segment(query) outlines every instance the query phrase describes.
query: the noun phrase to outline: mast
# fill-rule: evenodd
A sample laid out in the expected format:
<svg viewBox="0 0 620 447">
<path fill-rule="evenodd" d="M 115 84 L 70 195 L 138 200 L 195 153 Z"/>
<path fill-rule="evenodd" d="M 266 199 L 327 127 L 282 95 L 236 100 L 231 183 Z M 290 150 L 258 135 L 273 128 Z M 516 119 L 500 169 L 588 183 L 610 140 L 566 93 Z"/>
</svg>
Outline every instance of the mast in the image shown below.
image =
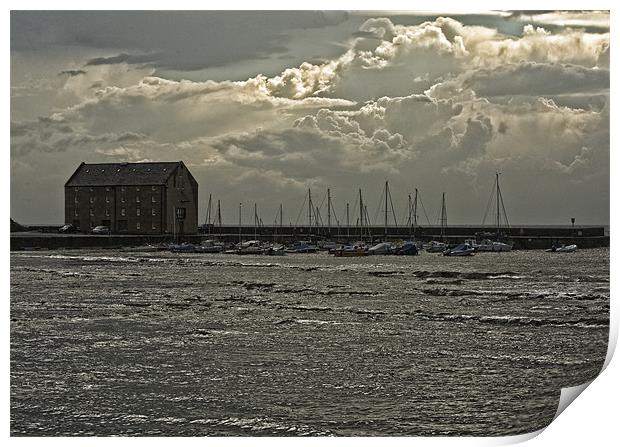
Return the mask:
<svg viewBox="0 0 620 447">
<path fill-rule="evenodd" d="M 211 219 L 212 199 L 212 195 L 210 192 L 208 201 L 207 212 L 205 221 L 208 231 L 209 236 L 211 232 Z"/>
<path fill-rule="evenodd" d="M 257 205 L 255 201 L 254 206 L 254 240 L 257 240 L 257 228 L 259 220 L 258 218 L 257 209 Z"/>
<path fill-rule="evenodd" d="M 499 178 L 499 172 L 496 172 L 496 197 L 497 217 L 497 221 L 496 238 L 499 242 L 500 234 L 500 199 Z"/>
<path fill-rule="evenodd" d="M 414 237 L 417 227 L 417 212 L 418 194 L 418 190 L 419 189 L 415 188 L 415 192 L 413 206 L 413 229 Z"/>
<path fill-rule="evenodd" d="M 359 192 L 360 214 L 359 218 L 360 230 L 360 238 L 363 242 L 363 226 L 364 212 L 364 208 L 361 188 L 359 188 Z"/>
<path fill-rule="evenodd" d="M 222 225 L 221 214 L 220 201 L 218 198 L 217 205 L 217 218 L 219 230 L 220 239 L 221 238 L 222 232 Z"/>
<path fill-rule="evenodd" d="M 411 194 L 408 194 L 408 213 L 407 226 L 409 226 L 409 238 L 413 237 L 412 236 L 412 201 Z"/>
<path fill-rule="evenodd" d="M 312 225 L 312 220 L 313 208 L 311 196 L 311 191 L 309 187 L 308 192 L 308 232 L 309 230 L 308 236 L 311 237 Z"/>
<path fill-rule="evenodd" d="M 331 238 L 331 195 L 329 187 L 327 190 L 327 198 L 328 202 L 327 207 L 327 227 L 328 225 L 327 231 L 328 237 Z"/>
<path fill-rule="evenodd" d="M 442 242 L 445 242 L 445 228 L 447 225 L 447 217 L 445 201 L 445 193 L 446 192 L 442 193 L 442 200 L 441 221 L 441 236 Z"/>
<path fill-rule="evenodd" d="M 385 241 L 387 241 L 388 229 L 388 182 L 386 179 L 385 186 L 385 210 L 384 231 L 384 235 Z"/>
<path fill-rule="evenodd" d="M 370 221 L 368 213 L 367 205 L 365 203 L 364 206 L 364 213 L 365 221 L 369 238 L 371 243 L 373 243 L 373 237 L 372 230 L 370 225 Z"/>
<path fill-rule="evenodd" d="M 350 237 L 350 220 L 349 209 L 350 205 L 347 201 L 346 206 L 346 217 L 347 235 L 347 241 Z"/>
<path fill-rule="evenodd" d="M 242 234 L 241 230 L 242 222 L 242 203 L 239 203 L 239 242 L 241 245 L 242 241 Z"/>
</svg>

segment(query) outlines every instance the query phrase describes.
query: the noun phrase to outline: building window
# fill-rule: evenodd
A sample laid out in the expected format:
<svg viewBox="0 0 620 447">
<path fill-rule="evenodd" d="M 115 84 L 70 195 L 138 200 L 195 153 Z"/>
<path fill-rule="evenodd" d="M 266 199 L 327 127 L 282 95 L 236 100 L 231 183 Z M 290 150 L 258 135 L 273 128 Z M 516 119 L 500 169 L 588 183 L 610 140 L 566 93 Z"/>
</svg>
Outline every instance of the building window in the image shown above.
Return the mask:
<svg viewBox="0 0 620 447">
<path fill-rule="evenodd" d="M 106 187 L 106 191 L 108 192 L 112 190 L 111 189 L 110 187 Z"/>
<path fill-rule="evenodd" d="M 156 230 L 157 228 L 156 229 L 156 224 L 154 223 L 152 223 L 152 230 Z"/>
<path fill-rule="evenodd" d="M 74 216 L 77 217 L 79 216 L 78 208 L 76 207 L 74 212 Z"/>
<path fill-rule="evenodd" d="M 123 195 L 121 195 L 121 202 L 124 203 L 125 203 L 125 196 Z"/>
<path fill-rule="evenodd" d="M 155 216 L 156 215 L 156 211 L 153 207 L 152 212 L 152 216 Z"/>
<path fill-rule="evenodd" d="M 136 225 L 136 229 L 139 230 L 140 230 L 140 222 L 137 222 Z"/>
<path fill-rule="evenodd" d="M 94 228 L 95 227 L 95 223 L 91 221 L 90 224 L 90 228 Z"/>
<path fill-rule="evenodd" d="M 94 197 L 92 196 L 91 195 L 89 199 L 90 203 L 94 203 Z"/>
<path fill-rule="evenodd" d="M 157 187 L 156 186 L 152 186 L 151 189 L 152 191 L 156 191 L 157 189 Z"/>
<path fill-rule="evenodd" d="M 140 192 L 140 188 L 138 187 L 136 187 L 136 192 Z"/>
<path fill-rule="evenodd" d="M 79 200 L 77 195 L 75 195 L 74 199 L 74 203 L 77 203 L 75 204 L 79 203 Z"/>
<path fill-rule="evenodd" d="M 110 215 L 110 210 L 108 209 L 105 210 L 105 215 L 109 217 Z"/>
<path fill-rule="evenodd" d="M 154 203 L 156 202 L 156 198 L 153 194 L 151 202 Z"/>
<path fill-rule="evenodd" d="M 121 208 L 121 216 L 125 216 L 126 215 L 126 211 L 125 208 Z"/>
<path fill-rule="evenodd" d="M 89 190 L 91 193 L 95 190 L 93 188 L 89 188 Z"/>
<path fill-rule="evenodd" d="M 110 203 L 109 195 L 108 197 L 107 194 L 105 199 L 106 203 Z"/>
<path fill-rule="evenodd" d="M 125 187 L 121 187 L 121 192 L 125 192 Z"/>
<path fill-rule="evenodd" d="M 140 201 L 140 197 L 138 194 L 136 197 L 136 202 L 139 203 Z"/>
<path fill-rule="evenodd" d="M 94 216 L 94 212 L 92 208 L 89 210 L 89 215 L 92 216 Z"/>
<path fill-rule="evenodd" d="M 79 187 L 74 187 L 74 191 L 77 192 L 79 191 Z"/>
<path fill-rule="evenodd" d="M 138 208 L 136 210 L 136 216 L 140 216 L 141 214 L 141 210 L 142 209 Z"/>
</svg>

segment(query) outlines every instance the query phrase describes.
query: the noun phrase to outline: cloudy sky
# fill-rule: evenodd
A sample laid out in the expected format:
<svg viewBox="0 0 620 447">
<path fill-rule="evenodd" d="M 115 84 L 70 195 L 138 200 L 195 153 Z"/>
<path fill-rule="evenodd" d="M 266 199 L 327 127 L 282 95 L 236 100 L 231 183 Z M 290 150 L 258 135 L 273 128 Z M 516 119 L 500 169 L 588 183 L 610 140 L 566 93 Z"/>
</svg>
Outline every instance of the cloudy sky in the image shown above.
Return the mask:
<svg viewBox="0 0 620 447">
<path fill-rule="evenodd" d="M 286 221 L 295 222 L 308 187 L 318 205 L 329 186 L 341 221 L 346 201 L 353 205 L 358 186 L 362 188 L 371 219 L 375 217 L 384 181 L 388 179 L 399 220 L 406 216 L 407 194 L 418 188 L 431 223 L 437 221 L 442 191 L 446 193 L 448 223 L 481 223 L 497 170 L 501 172 L 502 190 L 510 223 L 568 224 L 571 216 L 584 225 L 609 223 L 609 14 L 598 12 L 491 12 L 484 14 L 357 12 L 11 12 L 11 217 L 24 224 L 63 222 L 63 184 L 80 162 L 153 161 L 184 160 L 200 184 L 200 218 L 203 222 L 209 193 L 221 200 L 224 221 L 236 222 L 239 202 L 246 204 L 244 221 L 252 221 L 250 209 L 257 202 L 263 222 L 273 222 L 280 202 L 284 204 Z"/>
</svg>

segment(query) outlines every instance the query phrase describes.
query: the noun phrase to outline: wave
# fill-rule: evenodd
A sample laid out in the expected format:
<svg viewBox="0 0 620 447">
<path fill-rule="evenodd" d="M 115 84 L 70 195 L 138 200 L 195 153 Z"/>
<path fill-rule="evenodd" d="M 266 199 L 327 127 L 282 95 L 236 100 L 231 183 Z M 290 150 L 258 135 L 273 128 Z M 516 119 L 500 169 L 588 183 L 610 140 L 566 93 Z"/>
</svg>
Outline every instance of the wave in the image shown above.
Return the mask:
<svg viewBox="0 0 620 447">
<path fill-rule="evenodd" d="M 372 276 L 379 277 L 387 277 L 394 276 L 403 275 L 406 273 L 402 271 L 369 271 L 368 274 Z"/>
<path fill-rule="evenodd" d="M 412 272 L 413 275 L 419 278 L 453 278 L 477 280 L 488 279 L 522 279 L 523 277 L 512 271 L 498 272 L 471 272 L 449 271 L 432 271 L 420 270 Z"/>
<path fill-rule="evenodd" d="M 282 421 L 278 421 L 271 419 L 258 417 L 252 418 L 243 418 L 232 417 L 223 419 L 197 419 L 189 421 L 190 424 L 199 424 L 217 427 L 233 427 L 252 432 L 263 432 L 275 434 L 282 436 L 288 434 L 298 436 L 328 436 L 332 434 L 329 431 L 316 429 L 310 426 L 303 424 L 287 424 Z"/>
<path fill-rule="evenodd" d="M 422 293 L 432 296 L 451 296 L 455 297 L 474 296 L 485 296 L 492 300 L 497 297 L 501 301 L 524 299 L 551 299 L 555 298 L 559 299 L 582 300 L 586 301 L 601 300 L 608 301 L 609 297 L 604 295 L 591 293 L 585 294 L 581 294 L 573 292 L 559 292 L 554 290 L 550 291 L 534 291 L 520 292 L 500 290 L 487 290 L 457 289 L 444 287 L 434 288 L 421 288 Z"/>
<path fill-rule="evenodd" d="M 562 320 L 550 318 L 547 319 L 523 316 L 513 316 L 509 315 L 503 316 L 487 316 L 460 314 L 427 314 L 420 312 L 416 312 L 417 317 L 425 320 L 436 321 L 459 322 L 466 323 L 471 321 L 485 324 L 502 325 L 535 326 L 565 326 L 588 327 L 605 328 L 609 327 L 609 319 L 593 317 L 588 318 L 568 319 Z"/>
</svg>

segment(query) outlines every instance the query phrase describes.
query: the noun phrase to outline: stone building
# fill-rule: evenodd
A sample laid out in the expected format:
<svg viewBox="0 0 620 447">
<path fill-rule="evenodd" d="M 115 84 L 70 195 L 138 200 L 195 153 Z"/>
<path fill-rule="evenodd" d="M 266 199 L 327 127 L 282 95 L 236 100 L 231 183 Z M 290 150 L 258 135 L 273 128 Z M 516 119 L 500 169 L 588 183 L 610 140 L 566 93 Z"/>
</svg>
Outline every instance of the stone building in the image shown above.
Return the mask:
<svg viewBox="0 0 620 447">
<path fill-rule="evenodd" d="M 95 226 L 104 225 L 109 227 L 114 234 L 193 234 L 197 232 L 198 212 L 198 184 L 183 162 L 173 162 L 131 163 L 107 163 L 87 164 L 82 162 L 65 184 L 65 223 L 74 225 L 83 232 L 88 232 Z"/>
</svg>

